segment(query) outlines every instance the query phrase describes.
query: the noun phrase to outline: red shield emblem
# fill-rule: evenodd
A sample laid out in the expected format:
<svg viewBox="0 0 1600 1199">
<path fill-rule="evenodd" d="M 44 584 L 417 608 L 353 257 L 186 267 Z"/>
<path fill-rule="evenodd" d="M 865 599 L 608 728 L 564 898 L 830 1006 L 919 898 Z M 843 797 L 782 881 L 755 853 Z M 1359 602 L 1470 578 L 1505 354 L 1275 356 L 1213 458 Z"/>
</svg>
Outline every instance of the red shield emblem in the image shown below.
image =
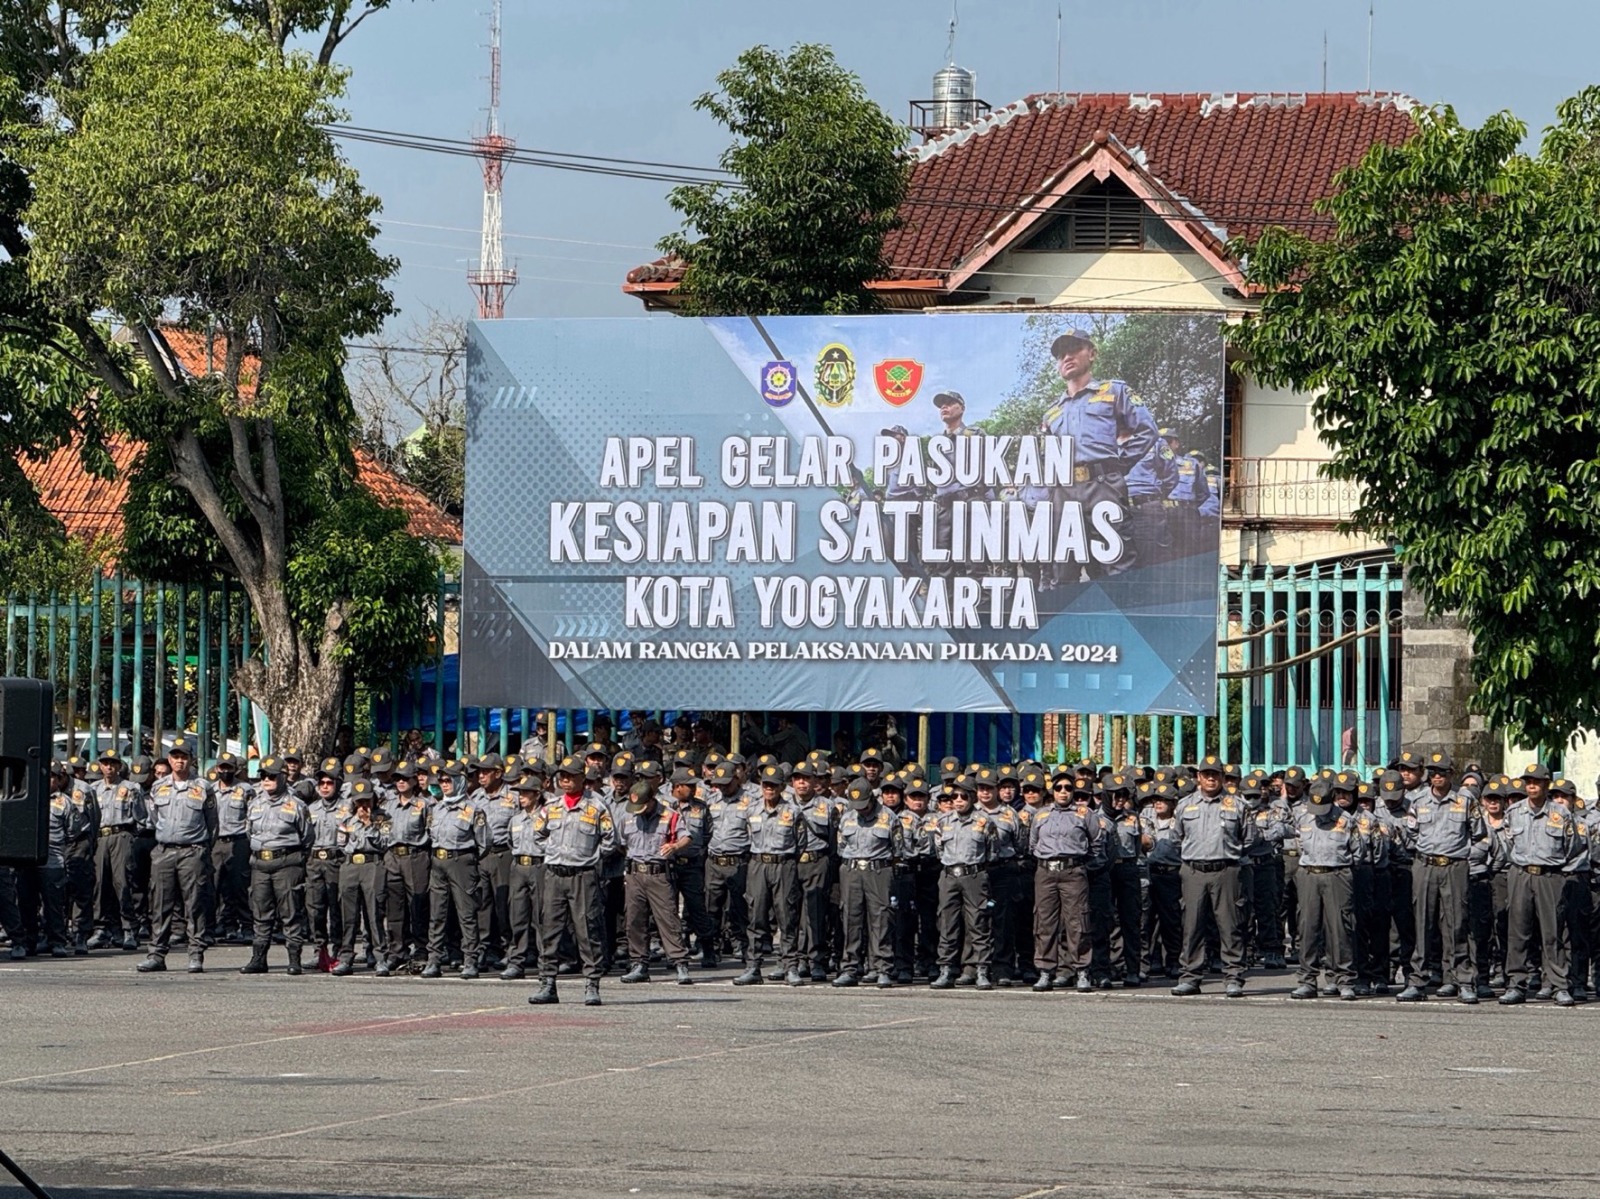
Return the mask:
<svg viewBox="0 0 1600 1199">
<path fill-rule="evenodd" d="M 923 376 L 923 363 L 908 359 L 890 359 L 878 362 L 873 369 L 874 383 L 879 394 L 886 402 L 896 406 L 904 405 L 917 395 Z"/>
</svg>

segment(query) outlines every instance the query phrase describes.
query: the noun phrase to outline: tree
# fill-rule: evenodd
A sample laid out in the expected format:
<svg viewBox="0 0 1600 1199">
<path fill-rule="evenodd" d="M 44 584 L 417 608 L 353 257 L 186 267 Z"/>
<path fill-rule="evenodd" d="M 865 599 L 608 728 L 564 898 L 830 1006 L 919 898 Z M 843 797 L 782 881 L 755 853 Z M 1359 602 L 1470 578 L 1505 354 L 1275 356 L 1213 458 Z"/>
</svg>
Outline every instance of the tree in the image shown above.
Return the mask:
<svg viewBox="0 0 1600 1199">
<path fill-rule="evenodd" d="M 426 319 L 416 321 L 398 338 L 376 337 L 353 361 L 350 373 L 354 401 L 362 424 L 362 439 L 366 448 L 440 507 L 459 516 L 462 510 L 465 475 L 465 389 L 466 331 L 464 320 L 430 311 Z"/>
<path fill-rule="evenodd" d="M 866 95 L 858 79 L 838 65 L 828 47 L 803 43 L 785 55 L 762 45 L 751 49 L 717 77 L 718 91 L 700 95 L 694 108 L 708 112 L 736 138 L 719 162 L 739 182 L 683 185 L 670 192 L 669 203 L 684 216 L 684 230 L 661 239 L 659 249 L 688 263 L 678 294 L 690 314 L 857 313 L 878 307 L 866 284 L 886 273 L 881 251 L 905 193 L 911 165 L 903 153 L 909 134 Z"/>
<path fill-rule="evenodd" d="M 347 666 L 365 636 L 399 630 L 399 615 L 432 556 L 425 546 L 390 541 L 393 519 L 376 517 L 354 483 L 350 449 L 356 421 L 342 374 L 345 339 L 375 334 L 393 306 L 385 285 L 396 264 L 373 250 L 377 204 L 340 156 L 323 126 L 337 120 L 344 76 L 325 59 L 375 2 L 351 19 L 351 3 L 279 0 L 264 4 L 150 0 L 142 5 L 101 0 L 56 23 L 46 4 L 14 6 L 0 35 L 11 68 L 7 164 L 20 204 L 0 232 L 14 261 L 25 264 L 33 348 L 43 361 L 63 360 L 94 379 L 77 397 L 79 423 L 102 422 L 150 447 L 130 487 L 129 546 L 133 559 L 234 574 L 250 597 L 267 651 L 236 669 L 234 687 L 266 710 L 277 737 L 306 745 L 326 744 L 336 726 Z M 195 378 L 181 369 L 164 339 L 170 323 L 210 334 L 218 347 L 216 372 Z M 340 565 L 364 537 L 390 567 L 385 580 Z M 425 620 L 387 647 L 389 663 L 421 654 Z M 288 38 L 313 32 L 323 20 L 323 55 L 288 52 Z M 125 345 L 95 322 L 108 313 L 126 337 Z"/>
<path fill-rule="evenodd" d="M 1269 289 L 1258 317 L 1233 330 L 1232 339 L 1264 382 L 1317 393 L 1314 412 L 1334 459 L 1324 472 L 1364 489 L 1353 526 L 1393 541 L 1411 584 L 1434 613 L 1455 611 L 1474 639 L 1475 708 L 1531 744 L 1556 744 L 1576 728 L 1600 726 L 1600 461 L 1600 152 L 1600 89 L 1590 88 L 1562 104 L 1537 153 L 1523 152 L 1524 125 L 1505 112 L 1469 129 L 1447 108 L 1420 115 L 1416 135 L 1402 146 L 1378 146 L 1336 179 L 1337 192 L 1320 207 L 1329 222 L 1322 236 L 1271 228 L 1247 251 L 1251 280 Z"/>
</svg>

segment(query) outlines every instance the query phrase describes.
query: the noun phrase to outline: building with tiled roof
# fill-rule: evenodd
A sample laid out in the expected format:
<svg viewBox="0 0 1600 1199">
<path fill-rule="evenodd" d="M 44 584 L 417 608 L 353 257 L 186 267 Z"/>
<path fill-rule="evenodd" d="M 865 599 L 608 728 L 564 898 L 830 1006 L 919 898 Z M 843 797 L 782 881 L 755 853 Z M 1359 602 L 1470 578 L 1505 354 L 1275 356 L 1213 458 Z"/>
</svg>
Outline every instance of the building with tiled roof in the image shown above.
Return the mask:
<svg viewBox="0 0 1600 1199">
<path fill-rule="evenodd" d="M 37 490 L 42 506 L 60 521 L 69 537 L 102 548 L 113 562 L 122 543 L 128 477 L 143 451 L 141 442 L 114 436 L 107 445 L 113 471 L 111 479 L 101 479 L 84 470 L 77 446 L 64 447 L 38 462 L 19 457 L 19 465 Z M 353 447 L 357 482 L 383 504 L 406 511 L 410 534 L 444 545 L 459 546 L 463 540 L 460 520 L 441 509 L 416 488 L 402 480 L 365 449 Z M 189 330 L 166 328 L 161 333 L 178 369 L 198 378 L 222 370 L 222 339 Z M 248 395 L 253 389 L 254 361 L 247 358 L 241 369 L 241 391 Z"/>
<path fill-rule="evenodd" d="M 1316 234 L 1331 227 L 1314 205 L 1333 191 L 1336 175 L 1378 144 L 1400 144 L 1412 135 L 1417 102 L 1399 93 L 1239 93 L 1055 93 L 1031 95 L 931 138 L 917 148 L 900 224 L 885 240 L 883 277 L 869 285 L 889 310 L 999 306 L 1028 309 L 1127 310 L 1145 308 L 1248 313 L 1256 303 L 1231 247 L 1276 223 Z M 1225 431 L 1224 559 L 1288 564 L 1381 548 L 1337 528 L 1355 504 L 1349 487 L 1321 479 L 1318 467 L 1330 456 L 1315 430 L 1309 397 L 1267 389 L 1245 374 L 1230 373 Z M 623 289 L 651 310 L 673 310 L 685 263 L 659 259 L 630 271 Z"/>
</svg>

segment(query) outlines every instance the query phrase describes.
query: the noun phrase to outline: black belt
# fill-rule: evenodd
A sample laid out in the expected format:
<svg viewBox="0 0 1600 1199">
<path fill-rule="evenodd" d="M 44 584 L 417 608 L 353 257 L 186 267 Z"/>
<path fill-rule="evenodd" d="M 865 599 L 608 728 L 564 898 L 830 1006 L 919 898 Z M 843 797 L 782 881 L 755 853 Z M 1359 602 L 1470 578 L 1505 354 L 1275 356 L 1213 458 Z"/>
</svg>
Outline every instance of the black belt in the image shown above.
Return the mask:
<svg viewBox="0 0 1600 1199">
<path fill-rule="evenodd" d="M 1152 874 L 1171 875 L 1179 872 L 1179 866 L 1154 863 L 1150 863 L 1148 868 Z"/>
<path fill-rule="evenodd" d="M 101 826 L 99 830 L 99 835 L 105 837 L 117 834 L 128 833 L 132 831 L 133 827 L 130 823 L 110 826 Z"/>
<path fill-rule="evenodd" d="M 942 867 L 944 873 L 952 877 L 961 877 L 974 876 L 986 871 L 987 867 L 985 864 L 950 864 Z"/>
<path fill-rule="evenodd" d="M 434 858 L 442 860 L 469 856 L 477 857 L 476 847 L 464 849 L 454 849 L 434 848 L 431 853 Z"/>
<path fill-rule="evenodd" d="M 552 864 L 547 864 L 546 868 L 548 872 L 560 877 L 571 877 L 594 872 L 595 866 L 576 866 Z"/>
<path fill-rule="evenodd" d="M 338 862 L 342 857 L 342 852 L 336 849 L 330 849 L 320 848 L 312 850 L 312 857 L 317 860 L 330 861 Z"/>
<path fill-rule="evenodd" d="M 1301 868 L 1309 874 L 1323 874 L 1339 872 L 1350 869 L 1349 865 L 1337 866 L 1316 866 L 1306 865 Z"/>
<path fill-rule="evenodd" d="M 263 861 L 283 860 L 303 852 L 302 850 L 297 848 L 266 848 L 253 851 L 252 856 Z"/>
<path fill-rule="evenodd" d="M 1120 460 L 1109 462 L 1075 463 L 1073 470 L 1073 483 L 1080 485 L 1113 473 L 1119 474 L 1124 473 L 1124 468 Z"/>
<path fill-rule="evenodd" d="M 666 873 L 669 864 L 662 862 L 628 861 L 625 866 L 626 873 L 656 875 Z"/>
<path fill-rule="evenodd" d="M 1088 861 L 1087 855 L 1064 855 L 1055 857 L 1039 859 L 1039 863 L 1047 872 L 1058 872 L 1065 869 L 1085 866 Z"/>
<path fill-rule="evenodd" d="M 510 850 L 510 842 L 500 844 L 495 844 L 490 846 L 488 852 L 498 853 L 499 852 L 506 852 Z"/>
<path fill-rule="evenodd" d="M 347 860 L 351 864 L 359 865 L 378 862 L 382 856 L 382 851 L 361 851 L 349 854 Z"/>
<path fill-rule="evenodd" d="M 749 856 L 748 852 L 739 854 L 716 854 L 710 855 L 710 861 L 719 866 L 736 866 L 746 861 Z"/>
<path fill-rule="evenodd" d="M 894 862 L 894 873 L 897 875 L 913 875 L 916 871 L 916 867 L 914 863 L 910 862 Z"/>
<path fill-rule="evenodd" d="M 1519 868 L 1529 875 L 1539 876 L 1550 875 L 1558 875 L 1562 873 L 1562 867 L 1549 865 L 1520 865 Z"/>
<path fill-rule="evenodd" d="M 877 871 L 890 867 L 892 863 L 885 860 L 851 859 L 844 859 L 841 863 L 841 869 L 860 871 Z"/>
<path fill-rule="evenodd" d="M 1284 857 L 1299 857 L 1301 851 L 1297 848 L 1289 848 L 1285 847 L 1282 851 Z"/>
<path fill-rule="evenodd" d="M 390 846 L 390 852 L 399 857 L 404 857 L 419 853 L 426 853 L 427 846 L 398 845 Z"/>
<path fill-rule="evenodd" d="M 541 860 L 534 855 L 524 854 L 516 854 L 513 859 L 514 864 L 518 866 L 530 867 L 536 864 Z"/>
<path fill-rule="evenodd" d="M 1422 855 L 1419 860 L 1430 866 L 1447 868 L 1467 859 L 1455 858 L 1439 855 Z"/>
<path fill-rule="evenodd" d="M 206 844 L 201 842 L 173 843 L 157 841 L 157 848 L 174 849 L 206 848 Z"/>
<path fill-rule="evenodd" d="M 1188 861 L 1183 864 L 1197 871 L 1209 873 L 1219 872 L 1229 867 L 1236 866 L 1240 863 L 1230 860 L 1210 859 L 1212 860 L 1198 860 Z"/>
<path fill-rule="evenodd" d="M 822 859 L 828 857 L 831 851 L 827 850 L 819 850 L 817 851 L 807 851 L 800 854 L 798 860 L 802 863 L 808 863 L 817 861 Z"/>
<path fill-rule="evenodd" d="M 762 864 L 779 864 L 796 860 L 796 855 L 792 853 L 761 853 L 753 855 Z"/>
<path fill-rule="evenodd" d="M 216 840 L 221 841 L 230 841 L 237 840 L 248 835 L 244 833 L 237 833 L 233 834 L 219 834 Z"/>
</svg>

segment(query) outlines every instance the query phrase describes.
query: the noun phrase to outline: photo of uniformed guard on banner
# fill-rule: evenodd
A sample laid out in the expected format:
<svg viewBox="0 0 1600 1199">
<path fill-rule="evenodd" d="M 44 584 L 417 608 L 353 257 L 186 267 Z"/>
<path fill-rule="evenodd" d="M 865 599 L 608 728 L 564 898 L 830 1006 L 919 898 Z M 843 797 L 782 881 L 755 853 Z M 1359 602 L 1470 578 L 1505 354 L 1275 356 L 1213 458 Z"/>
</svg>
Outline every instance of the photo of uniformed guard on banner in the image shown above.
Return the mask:
<svg viewBox="0 0 1600 1199">
<path fill-rule="evenodd" d="M 1207 713 L 1213 710 L 1224 365 L 1219 313 L 1129 312 L 504 322 L 474 327 L 469 407 L 463 701 L 488 706 L 669 706 Z M 513 459 L 540 439 L 559 452 L 533 485 Z M 521 533 L 505 525 L 522 503 Z"/>
</svg>

